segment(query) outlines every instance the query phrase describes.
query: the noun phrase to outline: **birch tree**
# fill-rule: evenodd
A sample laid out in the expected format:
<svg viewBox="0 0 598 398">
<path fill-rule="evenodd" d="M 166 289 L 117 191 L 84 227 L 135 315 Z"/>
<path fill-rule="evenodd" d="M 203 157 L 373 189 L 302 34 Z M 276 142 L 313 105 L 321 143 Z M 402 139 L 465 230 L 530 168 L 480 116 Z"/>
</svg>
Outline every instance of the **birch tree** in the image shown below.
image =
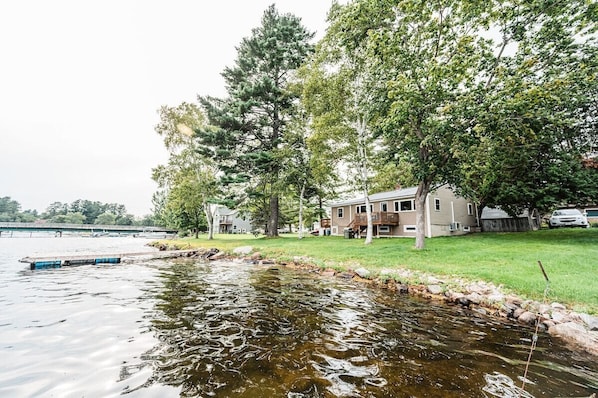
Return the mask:
<svg viewBox="0 0 598 398">
<path fill-rule="evenodd" d="M 208 231 L 208 239 L 213 239 L 214 229 L 214 219 L 218 204 L 219 186 L 217 179 L 218 169 L 200 153 L 198 144 L 194 136 L 194 130 L 205 128 L 206 119 L 201 110 L 197 105 L 184 102 L 176 107 L 162 106 L 159 111 L 160 121 L 155 130 L 162 137 L 169 155 L 168 164 L 160 165 L 152 170 L 152 177 L 164 192 L 165 201 L 162 210 L 169 215 L 168 219 L 179 228 L 190 228 L 195 231 L 196 237 L 203 222 L 207 223 Z"/>
<path fill-rule="evenodd" d="M 379 80 L 370 64 L 364 43 L 365 37 L 356 36 L 347 31 L 346 26 L 356 14 L 351 7 L 342 7 L 334 4 L 329 14 L 330 25 L 323 40 L 319 44 L 312 62 L 308 67 L 306 87 L 303 98 L 306 107 L 313 117 L 312 127 L 321 141 L 333 139 L 335 143 L 335 151 L 348 164 L 356 169 L 355 176 L 365 201 L 367 225 L 365 241 L 366 246 L 371 244 L 373 236 L 372 211 L 369 196 L 371 169 L 370 154 L 373 150 L 374 139 L 371 123 L 380 110 L 378 101 L 375 106 L 373 99 L 380 96 Z"/>
</svg>

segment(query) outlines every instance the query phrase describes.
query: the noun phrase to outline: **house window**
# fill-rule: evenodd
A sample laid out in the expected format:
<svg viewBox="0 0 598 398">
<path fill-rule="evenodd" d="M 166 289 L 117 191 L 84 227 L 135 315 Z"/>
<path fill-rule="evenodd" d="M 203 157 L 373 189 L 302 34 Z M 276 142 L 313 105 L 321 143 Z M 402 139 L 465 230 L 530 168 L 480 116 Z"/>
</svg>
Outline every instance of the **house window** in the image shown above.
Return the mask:
<svg viewBox="0 0 598 398">
<path fill-rule="evenodd" d="M 381 210 L 382 212 L 386 212 L 388 211 L 387 208 L 387 203 L 381 203 Z"/>
<path fill-rule="evenodd" d="M 404 225 L 404 232 L 416 232 L 417 230 L 416 226 L 414 225 Z"/>
<path fill-rule="evenodd" d="M 414 201 L 412 200 L 403 200 L 405 201 L 400 201 L 394 202 L 394 204 L 395 212 L 404 211 L 410 211 L 415 210 Z"/>
<path fill-rule="evenodd" d="M 467 209 L 468 215 L 473 215 L 473 205 L 470 203 L 467 204 Z"/>
<path fill-rule="evenodd" d="M 356 212 L 359 213 L 366 213 L 366 205 L 361 205 L 356 207 Z M 373 211 L 373 205 L 370 205 L 370 210 Z"/>
<path fill-rule="evenodd" d="M 379 226 L 379 232 L 382 233 L 390 233 L 390 226 Z"/>
<path fill-rule="evenodd" d="M 434 205 L 435 211 L 439 212 L 441 208 L 440 205 L 440 200 L 439 198 L 435 198 L 434 201 Z"/>
<path fill-rule="evenodd" d="M 344 214 L 343 215 L 344 211 L 344 208 L 338 208 L 337 211 L 337 217 L 339 218 L 343 218 Z"/>
</svg>

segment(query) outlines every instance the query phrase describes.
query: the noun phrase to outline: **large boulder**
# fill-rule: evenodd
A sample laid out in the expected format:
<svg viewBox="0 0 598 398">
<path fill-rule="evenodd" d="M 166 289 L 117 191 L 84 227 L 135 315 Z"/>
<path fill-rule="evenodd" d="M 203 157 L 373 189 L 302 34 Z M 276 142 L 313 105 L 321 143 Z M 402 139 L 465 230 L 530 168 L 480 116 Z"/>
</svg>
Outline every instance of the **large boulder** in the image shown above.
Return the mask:
<svg viewBox="0 0 598 398">
<path fill-rule="evenodd" d="M 367 279 L 370 277 L 371 273 L 370 271 L 362 267 L 360 267 L 354 271 L 358 276 L 362 278 Z"/>
<path fill-rule="evenodd" d="M 553 336 L 559 337 L 563 339 L 567 342 L 579 347 L 592 354 L 598 356 L 598 332 L 588 330 L 582 325 L 576 322 L 565 322 L 567 323 L 557 324 L 549 328 L 548 332 Z"/>
<path fill-rule="evenodd" d="M 434 285 L 428 285 L 427 287 L 427 291 L 432 294 L 435 295 L 441 295 L 443 292 L 443 287 L 437 284 L 432 284 Z"/>
<path fill-rule="evenodd" d="M 250 246 L 240 246 L 242 247 L 237 247 L 233 249 L 233 253 L 237 255 L 247 255 L 253 251 L 253 248 Z"/>
</svg>

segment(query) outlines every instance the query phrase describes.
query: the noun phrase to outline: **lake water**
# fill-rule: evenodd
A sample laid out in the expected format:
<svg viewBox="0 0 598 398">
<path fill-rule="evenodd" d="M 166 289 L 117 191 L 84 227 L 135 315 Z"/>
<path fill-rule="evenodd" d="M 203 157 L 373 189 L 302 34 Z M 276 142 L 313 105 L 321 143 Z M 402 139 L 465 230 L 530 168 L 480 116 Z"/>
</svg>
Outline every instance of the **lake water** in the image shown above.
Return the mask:
<svg viewBox="0 0 598 398">
<path fill-rule="evenodd" d="M 32 271 L 18 259 L 29 256 L 63 253 L 131 252 L 150 251 L 147 240 L 133 238 L 1 237 L 0 250 L 0 397 L 335 397 L 584 397 L 598 391 L 598 370 L 592 357 L 565 349 L 559 341 L 541 333 L 530 367 L 525 391 L 519 391 L 533 331 L 503 320 L 481 317 L 458 307 L 446 306 L 356 285 L 348 281 L 274 267 L 260 267 L 240 262 L 205 263 L 190 259 L 142 261 L 115 265 L 89 265 Z"/>
</svg>

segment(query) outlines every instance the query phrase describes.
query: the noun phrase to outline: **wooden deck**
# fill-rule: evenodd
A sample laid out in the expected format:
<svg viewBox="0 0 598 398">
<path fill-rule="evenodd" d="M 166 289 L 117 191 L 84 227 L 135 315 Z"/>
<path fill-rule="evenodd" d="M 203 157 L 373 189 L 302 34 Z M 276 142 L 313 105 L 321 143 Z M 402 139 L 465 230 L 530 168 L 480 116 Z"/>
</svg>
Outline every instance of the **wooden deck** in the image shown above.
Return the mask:
<svg viewBox="0 0 598 398">
<path fill-rule="evenodd" d="M 102 253 L 79 255 L 66 255 L 39 257 L 26 257 L 19 260 L 19 262 L 26 263 L 30 265 L 31 270 L 51 268 L 59 268 L 63 266 L 71 266 L 91 264 L 118 264 L 126 260 L 143 259 L 149 260 L 153 259 L 183 257 L 191 256 L 199 253 L 202 249 L 194 249 L 190 250 L 157 251 L 149 252 L 125 253 L 112 254 L 110 253 Z"/>
<path fill-rule="evenodd" d="M 394 226 L 399 225 L 399 213 L 383 212 L 372 212 L 372 221 L 373 225 L 385 225 Z M 352 225 L 353 228 L 357 228 L 363 226 L 367 226 L 367 215 L 364 213 L 356 213 L 353 220 Z"/>
</svg>

